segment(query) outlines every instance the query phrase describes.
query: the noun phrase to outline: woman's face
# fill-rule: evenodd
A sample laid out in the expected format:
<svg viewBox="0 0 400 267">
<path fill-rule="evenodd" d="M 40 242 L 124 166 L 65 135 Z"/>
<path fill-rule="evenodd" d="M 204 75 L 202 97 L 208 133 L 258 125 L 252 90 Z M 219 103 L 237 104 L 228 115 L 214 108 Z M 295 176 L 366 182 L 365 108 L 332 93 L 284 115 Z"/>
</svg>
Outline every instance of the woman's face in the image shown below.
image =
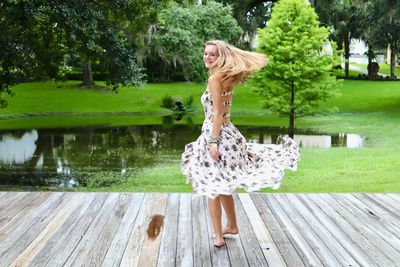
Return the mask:
<svg viewBox="0 0 400 267">
<path fill-rule="evenodd" d="M 207 45 L 204 50 L 203 59 L 206 68 L 209 68 L 214 64 L 218 57 L 217 47 L 214 45 Z"/>
</svg>

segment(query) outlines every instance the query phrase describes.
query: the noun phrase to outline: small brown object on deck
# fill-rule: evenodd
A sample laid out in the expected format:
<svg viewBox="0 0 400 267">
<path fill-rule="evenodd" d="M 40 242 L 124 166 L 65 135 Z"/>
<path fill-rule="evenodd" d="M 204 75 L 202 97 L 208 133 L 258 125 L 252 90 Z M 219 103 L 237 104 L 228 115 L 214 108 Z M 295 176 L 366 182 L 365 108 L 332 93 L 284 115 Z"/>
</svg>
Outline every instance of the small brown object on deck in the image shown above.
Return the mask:
<svg viewBox="0 0 400 267">
<path fill-rule="evenodd" d="M 148 226 L 147 233 L 148 237 L 153 240 L 157 238 L 157 237 L 161 231 L 161 227 L 163 226 L 164 217 L 165 216 L 156 214 L 151 217 L 151 220 Z"/>
</svg>

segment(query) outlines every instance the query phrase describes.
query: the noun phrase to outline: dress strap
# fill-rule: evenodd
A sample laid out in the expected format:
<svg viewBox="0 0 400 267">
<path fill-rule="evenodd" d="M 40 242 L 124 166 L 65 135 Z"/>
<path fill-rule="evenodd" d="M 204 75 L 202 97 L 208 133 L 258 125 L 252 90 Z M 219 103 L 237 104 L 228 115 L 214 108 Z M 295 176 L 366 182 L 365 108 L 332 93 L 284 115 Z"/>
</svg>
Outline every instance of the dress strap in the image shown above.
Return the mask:
<svg viewBox="0 0 400 267">
<path fill-rule="evenodd" d="M 233 91 L 223 91 L 222 93 L 221 91 L 221 96 L 228 96 L 233 94 Z"/>
<path fill-rule="evenodd" d="M 226 101 L 222 103 L 224 104 L 222 105 L 227 106 L 231 106 L 232 104 L 232 102 Z"/>
</svg>

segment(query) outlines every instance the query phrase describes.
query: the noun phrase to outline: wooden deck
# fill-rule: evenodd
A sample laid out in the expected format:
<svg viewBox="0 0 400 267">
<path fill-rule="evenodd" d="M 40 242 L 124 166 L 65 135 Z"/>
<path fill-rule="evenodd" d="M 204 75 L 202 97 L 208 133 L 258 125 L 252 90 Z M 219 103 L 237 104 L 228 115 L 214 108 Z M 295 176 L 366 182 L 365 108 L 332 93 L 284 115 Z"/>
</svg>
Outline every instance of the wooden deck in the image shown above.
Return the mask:
<svg viewBox="0 0 400 267">
<path fill-rule="evenodd" d="M 240 235 L 226 237 L 226 247 L 219 249 L 212 247 L 212 232 L 205 197 L 194 197 L 190 194 L 136 193 L 78 193 L 0 192 L 0 266 L 191 266 L 360 266 L 400 266 L 400 194 L 235 194 Z"/>
</svg>

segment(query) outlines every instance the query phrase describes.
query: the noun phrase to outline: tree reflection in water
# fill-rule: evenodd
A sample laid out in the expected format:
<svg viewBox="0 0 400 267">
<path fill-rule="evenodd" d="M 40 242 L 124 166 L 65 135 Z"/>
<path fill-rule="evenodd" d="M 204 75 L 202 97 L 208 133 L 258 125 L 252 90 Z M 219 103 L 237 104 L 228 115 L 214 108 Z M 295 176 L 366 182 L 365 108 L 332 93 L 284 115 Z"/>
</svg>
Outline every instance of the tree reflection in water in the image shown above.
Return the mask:
<svg viewBox="0 0 400 267">
<path fill-rule="evenodd" d="M 186 144 L 195 140 L 201 132 L 201 126 L 190 123 L 186 125 L 176 125 L 173 120 L 166 118 L 163 125 L 149 125 L 122 127 L 86 127 L 66 129 L 52 129 L 0 132 L 0 187 L 13 186 L 39 186 L 51 189 L 73 188 L 77 186 L 106 186 L 116 182 L 124 181 L 125 177 L 146 167 L 150 167 L 160 163 L 179 162 L 181 154 Z M 350 135 L 353 144 L 348 144 L 347 134 L 325 135 L 319 135 L 305 132 L 295 136 L 296 141 L 302 146 L 323 147 L 340 146 L 357 147 L 361 145 L 364 139 L 357 135 Z M 285 134 L 286 129 L 279 128 L 243 126 L 239 128 L 249 142 L 266 143 L 275 143 Z"/>
</svg>

